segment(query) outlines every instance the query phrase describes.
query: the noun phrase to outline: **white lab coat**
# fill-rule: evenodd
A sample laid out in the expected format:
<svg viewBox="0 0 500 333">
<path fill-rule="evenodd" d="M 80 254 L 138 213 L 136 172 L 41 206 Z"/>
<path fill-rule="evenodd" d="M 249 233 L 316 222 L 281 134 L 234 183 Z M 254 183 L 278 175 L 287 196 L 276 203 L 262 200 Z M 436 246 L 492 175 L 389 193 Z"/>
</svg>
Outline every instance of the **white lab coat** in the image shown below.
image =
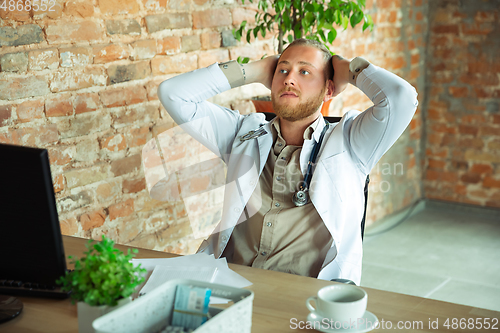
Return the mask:
<svg viewBox="0 0 500 333">
<path fill-rule="evenodd" d="M 333 238 L 332 247 L 327 254 L 318 278 L 322 279 L 343 278 L 352 280 L 359 285 L 361 277 L 362 243 L 360 225 L 364 209 L 364 197 L 363 190 L 366 176 L 381 157 L 393 144 L 409 124 L 417 108 L 416 91 L 409 83 L 389 72 L 371 64 L 359 74 L 356 84 L 375 104 L 363 113 L 354 110 L 347 112 L 339 123 L 331 125 L 325 135 L 311 182 L 310 199 Z M 158 94 L 160 101 L 177 124 L 225 161 L 227 165 L 227 174 L 222 217 L 216 232 L 203 242 L 199 251 L 221 256 L 227 244 L 235 225 L 246 218 L 242 213 L 258 183 L 258 178 L 268 157 L 272 144 L 271 129 L 263 114 L 254 113 L 242 116 L 238 112 L 205 101 L 209 98 L 230 89 L 229 83 L 216 63 L 208 67 L 183 74 L 165 81 L 159 85 Z M 324 123 L 320 122 L 311 140 L 305 140 L 300 157 L 300 170 L 305 174 L 309 157 L 315 141 L 319 140 Z M 269 134 L 240 143 L 239 137 L 258 128 L 261 123 Z M 246 207 L 250 214 L 259 207 Z M 252 169 L 248 167 L 248 160 L 254 161 Z"/>
</svg>

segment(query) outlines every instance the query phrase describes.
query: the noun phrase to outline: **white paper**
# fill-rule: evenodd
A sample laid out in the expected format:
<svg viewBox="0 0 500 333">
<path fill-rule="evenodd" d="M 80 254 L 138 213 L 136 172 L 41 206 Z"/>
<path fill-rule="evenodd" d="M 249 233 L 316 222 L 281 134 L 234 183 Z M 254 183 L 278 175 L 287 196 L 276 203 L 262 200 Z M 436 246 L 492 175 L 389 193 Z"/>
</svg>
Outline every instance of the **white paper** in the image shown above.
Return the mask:
<svg viewBox="0 0 500 333">
<path fill-rule="evenodd" d="M 154 269 L 147 282 L 141 290 L 140 295 L 146 294 L 168 281 L 175 279 L 188 279 L 205 282 L 213 282 L 217 271 L 217 267 L 172 266 L 165 266 L 157 265 Z"/>
<path fill-rule="evenodd" d="M 213 255 L 210 255 L 203 253 L 188 255 L 171 258 L 132 259 L 132 263 L 136 266 L 139 264 L 148 271 L 147 279 L 151 276 L 156 266 L 183 267 L 213 267 L 217 269 L 213 283 L 239 288 L 243 288 L 252 285 L 250 281 L 230 269 L 225 258 L 215 259 Z M 228 303 L 227 299 L 215 297 L 210 297 L 210 304 L 219 304 Z M 183 276 L 176 276 L 172 278 L 187 278 Z M 188 277 L 192 279 L 196 280 L 195 275 Z"/>
</svg>

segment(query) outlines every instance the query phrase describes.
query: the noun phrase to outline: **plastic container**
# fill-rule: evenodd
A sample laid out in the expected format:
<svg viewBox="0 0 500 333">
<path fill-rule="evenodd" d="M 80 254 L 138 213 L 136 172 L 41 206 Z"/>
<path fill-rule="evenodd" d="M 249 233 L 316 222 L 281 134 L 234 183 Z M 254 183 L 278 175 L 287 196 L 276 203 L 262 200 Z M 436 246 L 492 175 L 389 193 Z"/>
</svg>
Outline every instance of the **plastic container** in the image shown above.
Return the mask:
<svg viewBox="0 0 500 333">
<path fill-rule="evenodd" d="M 238 333 L 251 332 L 252 312 L 254 293 L 250 290 L 234 288 L 221 285 L 190 280 L 182 280 L 178 279 L 167 282 L 146 295 L 139 298 L 93 321 L 93 327 L 97 333 L 158 333 L 170 324 L 173 311 L 176 286 L 180 284 L 209 288 L 212 290 L 212 296 L 223 298 L 233 301 L 232 305 L 224 309 L 210 307 L 209 312 L 212 318 L 195 330 L 194 333 Z"/>
</svg>

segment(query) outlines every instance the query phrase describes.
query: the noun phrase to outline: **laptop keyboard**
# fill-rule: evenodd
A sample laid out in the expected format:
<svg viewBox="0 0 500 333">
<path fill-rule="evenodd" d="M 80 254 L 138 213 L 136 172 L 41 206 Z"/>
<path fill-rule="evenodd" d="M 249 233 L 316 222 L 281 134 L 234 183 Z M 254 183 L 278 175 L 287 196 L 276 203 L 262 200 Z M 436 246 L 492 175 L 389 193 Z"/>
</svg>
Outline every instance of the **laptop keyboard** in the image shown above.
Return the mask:
<svg viewBox="0 0 500 333">
<path fill-rule="evenodd" d="M 28 297 L 39 297 L 61 299 L 68 298 L 70 293 L 71 292 L 62 291 L 59 286 L 47 285 L 35 283 L 10 280 L 0 279 L 0 294 L 7 295 L 19 296 Z"/>
</svg>

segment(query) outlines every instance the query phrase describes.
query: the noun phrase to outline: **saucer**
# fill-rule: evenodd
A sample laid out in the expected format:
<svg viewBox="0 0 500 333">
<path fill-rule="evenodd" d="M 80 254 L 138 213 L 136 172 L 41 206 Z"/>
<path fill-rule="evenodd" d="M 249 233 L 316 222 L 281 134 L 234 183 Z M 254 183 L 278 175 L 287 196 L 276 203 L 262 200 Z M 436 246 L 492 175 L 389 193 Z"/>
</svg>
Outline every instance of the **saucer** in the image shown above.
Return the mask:
<svg viewBox="0 0 500 333">
<path fill-rule="evenodd" d="M 374 329 L 378 322 L 378 318 L 372 313 L 366 310 L 362 318 L 363 322 L 359 327 L 354 327 L 340 328 L 336 329 L 333 327 L 329 327 L 330 322 L 328 319 L 321 316 L 313 312 L 309 313 L 307 317 L 307 321 L 311 322 L 313 328 L 321 332 L 329 333 L 334 332 L 350 332 L 357 333 L 368 332 Z M 322 320 L 327 320 L 324 322 L 328 325 L 323 325 Z M 316 325 L 314 324 L 316 321 Z"/>
</svg>

